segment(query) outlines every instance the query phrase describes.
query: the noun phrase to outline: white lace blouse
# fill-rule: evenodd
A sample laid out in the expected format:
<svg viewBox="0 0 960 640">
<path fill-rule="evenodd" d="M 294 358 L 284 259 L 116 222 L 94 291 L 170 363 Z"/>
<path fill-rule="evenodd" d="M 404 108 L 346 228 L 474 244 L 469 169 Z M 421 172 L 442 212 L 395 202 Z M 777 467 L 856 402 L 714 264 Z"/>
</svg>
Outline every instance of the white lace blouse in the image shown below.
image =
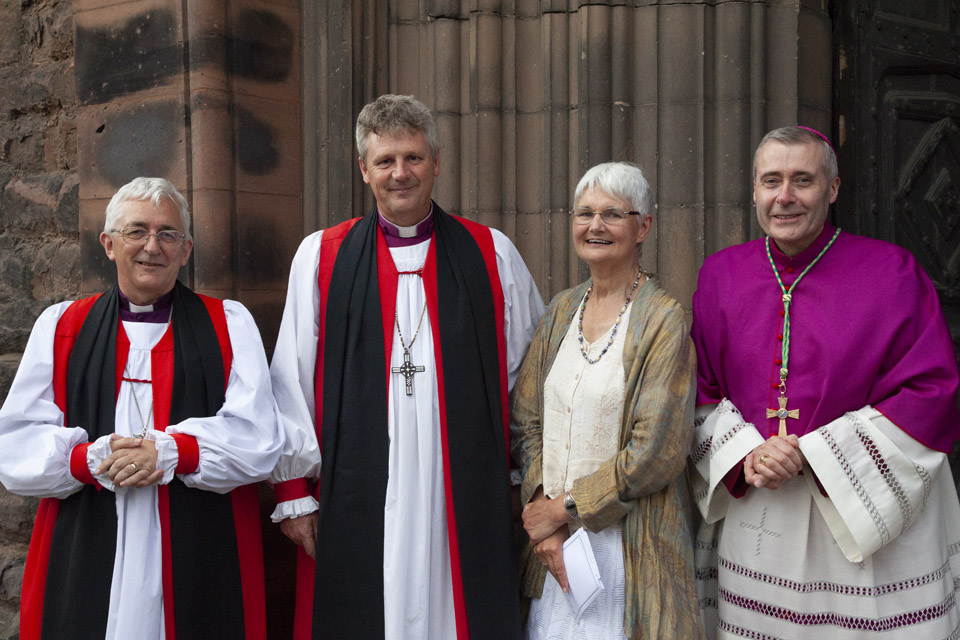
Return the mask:
<svg viewBox="0 0 960 640">
<path fill-rule="evenodd" d="M 543 484 L 545 494 L 552 499 L 571 489 L 575 480 L 592 473 L 604 462 L 617 454 L 625 393 L 625 375 L 622 361 L 625 326 L 620 327 L 610 348 L 596 364 L 589 364 L 581 353 L 577 333 L 576 316 L 561 344 L 554 363 L 545 381 L 543 429 Z M 609 339 L 609 330 L 593 343 L 585 342 L 591 359 L 595 359 Z M 629 319 L 632 301 L 622 316 Z"/>
</svg>

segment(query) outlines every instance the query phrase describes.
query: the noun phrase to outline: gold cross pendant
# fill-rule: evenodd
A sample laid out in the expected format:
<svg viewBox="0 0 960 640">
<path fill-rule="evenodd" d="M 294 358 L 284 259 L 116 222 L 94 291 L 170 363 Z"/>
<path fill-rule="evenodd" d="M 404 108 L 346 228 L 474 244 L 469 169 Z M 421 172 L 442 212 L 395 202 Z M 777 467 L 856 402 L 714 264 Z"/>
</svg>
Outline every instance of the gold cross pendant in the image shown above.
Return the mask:
<svg viewBox="0 0 960 640">
<path fill-rule="evenodd" d="M 787 434 L 786 427 L 786 418 L 799 419 L 799 410 L 795 409 L 789 411 L 786 407 L 788 399 L 782 395 L 778 399 L 779 409 L 766 409 L 766 418 L 779 417 L 779 436 L 784 438 Z"/>
</svg>

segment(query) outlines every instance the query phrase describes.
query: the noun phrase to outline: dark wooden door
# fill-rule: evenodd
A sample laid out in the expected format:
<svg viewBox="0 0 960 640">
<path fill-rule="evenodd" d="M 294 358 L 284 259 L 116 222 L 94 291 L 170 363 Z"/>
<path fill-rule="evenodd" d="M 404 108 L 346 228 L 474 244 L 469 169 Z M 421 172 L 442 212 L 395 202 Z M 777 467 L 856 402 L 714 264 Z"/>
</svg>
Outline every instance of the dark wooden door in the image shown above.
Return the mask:
<svg viewBox="0 0 960 640">
<path fill-rule="evenodd" d="M 839 225 L 854 232 L 887 240 L 911 250 L 935 284 L 957 349 L 960 353 L 960 22 L 960 0 L 834 0 L 832 7 L 835 46 L 833 71 L 835 82 L 834 135 L 840 146 L 841 192 L 835 214 Z M 952 458 L 955 478 L 960 477 L 957 455 Z"/>
</svg>

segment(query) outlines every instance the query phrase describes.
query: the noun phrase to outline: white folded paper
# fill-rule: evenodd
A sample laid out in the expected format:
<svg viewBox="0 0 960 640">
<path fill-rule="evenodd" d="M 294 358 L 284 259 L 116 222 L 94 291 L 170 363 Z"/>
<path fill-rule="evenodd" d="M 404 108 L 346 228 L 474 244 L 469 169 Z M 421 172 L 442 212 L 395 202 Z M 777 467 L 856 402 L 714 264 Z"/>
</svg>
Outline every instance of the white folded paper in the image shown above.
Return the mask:
<svg viewBox="0 0 960 640">
<path fill-rule="evenodd" d="M 595 557 L 586 529 L 581 528 L 565 541 L 563 547 L 563 557 L 568 584 L 568 600 L 573 610 L 576 622 L 579 622 L 583 614 L 587 608 L 604 588 L 600 576 Z"/>
</svg>

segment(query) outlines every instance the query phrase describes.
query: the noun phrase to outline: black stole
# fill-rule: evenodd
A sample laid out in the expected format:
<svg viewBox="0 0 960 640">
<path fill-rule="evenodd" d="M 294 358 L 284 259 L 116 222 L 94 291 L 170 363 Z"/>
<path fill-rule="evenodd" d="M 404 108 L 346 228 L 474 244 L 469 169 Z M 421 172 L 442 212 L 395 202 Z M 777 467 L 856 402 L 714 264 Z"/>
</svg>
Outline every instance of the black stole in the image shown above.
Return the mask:
<svg viewBox="0 0 960 640">
<path fill-rule="evenodd" d="M 231 496 L 188 488 L 176 478 L 168 486 L 170 498 L 170 526 L 177 640 L 219 637 L 244 638 L 241 585 Z M 116 509 L 114 493 L 85 484 L 81 491 L 61 501 L 52 537 L 44 600 L 42 638 L 54 640 L 63 638 L 101 640 L 105 636 L 116 543 Z M 119 293 L 116 287 L 94 302 L 77 336 L 67 367 L 67 424 L 81 426 L 88 432 L 90 441 L 115 432 L 116 336 L 119 319 Z M 187 418 L 212 416 L 222 407 L 225 395 L 223 361 L 216 332 L 202 299 L 177 281 L 173 297 L 174 375 L 169 424 L 175 424 Z"/>
<path fill-rule="evenodd" d="M 377 214 L 375 209 L 353 226 L 341 243 L 332 273 L 327 304 L 323 367 L 322 464 L 313 625 L 314 638 L 372 639 L 384 636 L 383 597 L 383 549 L 385 492 L 388 478 L 387 392 L 384 368 L 385 351 L 377 269 Z M 492 291 L 484 258 L 471 233 L 458 221 L 434 204 L 439 330 L 445 388 L 448 450 L 464 600 L 472 640 L 519 638 L 519 606 L 501 402 L 498 344 Z"/>
</svg>

